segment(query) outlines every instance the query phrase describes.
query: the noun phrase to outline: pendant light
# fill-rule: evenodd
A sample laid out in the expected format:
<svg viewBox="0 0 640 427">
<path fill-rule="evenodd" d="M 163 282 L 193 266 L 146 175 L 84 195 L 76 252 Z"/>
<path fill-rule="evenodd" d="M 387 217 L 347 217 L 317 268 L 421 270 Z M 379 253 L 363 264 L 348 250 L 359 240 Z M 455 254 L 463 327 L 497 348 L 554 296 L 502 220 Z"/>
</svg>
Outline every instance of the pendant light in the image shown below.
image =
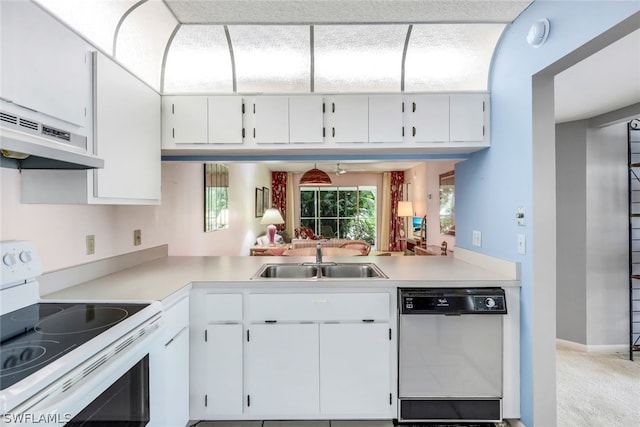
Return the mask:
<svg viewBox="0 0 640 427">
<path fill-rule="evenodd" d="M 332 182 L 328 174 L 321 170 L 317 169 L 314 163 L 314 168 L 309 170 L 303 174 L 300 180 L 299 185 L 307 185 L 322 186 L 331 185 Z"/>
</svg>

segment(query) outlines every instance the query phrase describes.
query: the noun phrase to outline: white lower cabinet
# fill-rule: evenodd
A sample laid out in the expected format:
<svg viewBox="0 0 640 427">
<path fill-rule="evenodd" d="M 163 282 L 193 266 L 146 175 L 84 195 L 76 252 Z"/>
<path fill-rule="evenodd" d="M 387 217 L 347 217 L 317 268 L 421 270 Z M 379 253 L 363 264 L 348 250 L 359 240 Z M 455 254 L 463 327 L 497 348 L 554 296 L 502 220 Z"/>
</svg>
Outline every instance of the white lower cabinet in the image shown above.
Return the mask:
<svg viewBox="0 0 640 427">
<path fill-rule="evenodd" d="M 395 330 L 396 298 L 394 291 L 314 292 L 270 292 L 247 290 L 240 293 L 225 289 L 216 293 L 210 289 L 194 289 L 191 296 L 191 361 L 190 418 L 202 420 L 352 419 L 391 419 L 396 417 L 397 359 Z"/>
<path fill-rule="evenodd" d="M 294 417 L 319 414 L 319 381 L 318 324 L 263 324 L 251 326 L 248 344 L 247 362 L 248 408 L 250 413 L 262 416 L 280 416 L 284 414 Z"/>
<path fill-rule="evenodd" d="M 320 412 L 328 416 L 343 416 L 367 414 L 369 416 L 389 416 L 389 407 L 392 403 L 390 365 L 390 348 L 389 323 L 338 324 L 320 324 Z"/>
<path fill-rule="evenodd" d="M 206 327 L 206 338 L 207 348 L 204 368 L 206 372 L 206 406 L 208 414 L 217 416 L 228 415 L 241 415 L 243 410 L 243 337 L 241 324 L 217 324 Z"/>
<path fill-rule="evenodd" d="M 164 408 L 166 424 L 162 425 L 173 426 L 179 426 L 186 425 L 189 419 L 189 330 L 187 326 L 181 330 L 182 331 L 165 344 L 164 353 L 165 404 Z"/>
</svg>

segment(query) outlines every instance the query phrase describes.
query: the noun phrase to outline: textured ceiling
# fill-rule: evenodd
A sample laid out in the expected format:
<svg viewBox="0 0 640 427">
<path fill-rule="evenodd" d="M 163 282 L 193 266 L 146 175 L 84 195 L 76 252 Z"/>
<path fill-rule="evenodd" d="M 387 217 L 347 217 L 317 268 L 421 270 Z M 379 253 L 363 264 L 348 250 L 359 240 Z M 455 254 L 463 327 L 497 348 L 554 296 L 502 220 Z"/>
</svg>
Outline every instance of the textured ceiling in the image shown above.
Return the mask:
<svg viewBox="0 0 640 427">
<path fill-rule="evenodd" d="M 510 23 L 533 1 L 527 0 L 504 0 L 500 1 L 482 0 L 451 0 L 447 1 L 435 0 L 272 0 L 164 0 L 181 23 L 216 24 L 275 24 L 368 23 L 482 22 L 493 23 Z"/>
</svg>

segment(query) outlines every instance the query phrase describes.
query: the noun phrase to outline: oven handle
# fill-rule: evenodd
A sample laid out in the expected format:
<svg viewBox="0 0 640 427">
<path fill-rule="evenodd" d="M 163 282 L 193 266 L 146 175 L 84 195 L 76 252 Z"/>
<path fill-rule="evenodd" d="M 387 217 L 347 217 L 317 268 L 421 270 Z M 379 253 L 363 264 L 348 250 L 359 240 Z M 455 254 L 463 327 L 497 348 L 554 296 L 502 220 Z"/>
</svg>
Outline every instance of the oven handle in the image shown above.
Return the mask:
<svg viewBox="0 0 640 427">
<path fill-rule="evenodd" d="M 11 412 L 15 414 L 29 414 L 38 418 L 37 423 L 24 425 L 37 427 L 46 426 L 63 426 L 96 398 L 147 354 L 151 354 L 157 346 L 155 338 L 159 336 L 160 318 L 159 316 L 132 331 L 119 340 L 97 354 L 28 400 Z M 122 345 L 133 336 L 139 336 L 125 351 L 118 352 L 100 364 L 102 359 Z M 77 375 L 83 375 L 83 377 L 68 385 Z M 47 423 L 41 421 L 43 416 Z M 100 365 L 92 369 L 95 364 Z M 88 369 L 90 373 L 85 374 Z M 144 333 L 140 334 L 143 329 Z"/>
</svg>

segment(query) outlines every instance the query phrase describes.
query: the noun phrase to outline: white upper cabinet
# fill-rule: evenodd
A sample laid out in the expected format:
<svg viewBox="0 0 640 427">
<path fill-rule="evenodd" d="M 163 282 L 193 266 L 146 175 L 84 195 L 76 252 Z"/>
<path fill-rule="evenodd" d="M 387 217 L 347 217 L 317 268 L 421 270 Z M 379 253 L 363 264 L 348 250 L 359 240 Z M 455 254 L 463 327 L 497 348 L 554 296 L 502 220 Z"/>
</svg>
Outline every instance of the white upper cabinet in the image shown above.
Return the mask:
<svg viewBox="0 0 640 427">
<path fill-rule="evenodd" d="M 202 144 L 208 142 L 208 121 L 207 96 L 164 96 L 162 104 L 163 136 L 169 144 Z"/>
<path fill-rule="evenodd" d="M 242 128 L 243 125 L 242 120 L 242 97 L 238 96 L 217 96 L 208 98 L 208 142 L 215 144 L 241 144 L 243 141 Z"/>
<path fill-rule="evenodd" d="M 289 139 L 291 143 L 323 143 L 323 116 L 322 107 L 323 101 L 321 96 L 291 96 L 289 100 Z"/>
<path fill-rule="evenodd" d="M 23 203 L 115 204 L 119 205 L 138 204 L 159 204 L 161 196 L 161 161 L 160 130 L 161 126 L 160 109 L 161 98 L 157 93 L 103 54 L 95 53 L 95 77 L 94 111 L 95 117 L 95 153 L 106 162 L 103 169 L 91 170 L 24 170 L 22 176 L 21 195 Z"/>
<path fill-rule="evenodd" d="M 325 110 L 329 132 L 327 136 L 329 140 L 336 142 L 356 142 L 360 143 L 369 141 L 368 127 L 369 123 L 368 112 L 368 95 L 336 95 L 325 100 Z"/>
<path fill-rule="evenodd" d="M 115 198 L 160 200 L 161 184 L 160 122 L 160 97 L 157 93 L 103 54 L 97 52 L 95 67 L 95 93 L 96 137 L 97 155 L 105 160 L 105 167 L 95 171 L 96 189 L 96 198 Z"/>
<path fill-rule="evenodd" d="M 0 97 L 11 102 L 86 129 L 83 134 L 87 136 L 91 129 L 92 69 L 91 47 L 81 38 L 32 2 L 2 1 L 0 5 L 0 38 L 2 45 L 0 52 L 0 61 L 2 68 L 0 75 Z"/>
<path fill-rule="evenodd" d="M 412 119 L 410 129 L 407 129 L 409 137 L 418 142 L 449 142 L 449 95 L 416 95 L 409 99 L 405 107 Z"/>
<path fill-rule="evenodd" d="M 476 142 L 485 140 L 485 122 L 486 96 L 483 94 L 458 94 L 450 96 L 450 141 L 455 142 Z"/>
<path fill-rule="evenodd" d="M 402 107 L 403 99 L 402 95 L 371 95 L 369 98 L 369 103 L 368 107 L 369 111 L 369 142 L 403 142 L 403 114 Z"/>
<path fill-rule="evenodd" d="M 254 129 L 253 136 L 256 143 L 289 143 L 289 104 L 287 96 L 260 96 L 255 98 L 253 105 L 254 123 Z"/>
</svg>

